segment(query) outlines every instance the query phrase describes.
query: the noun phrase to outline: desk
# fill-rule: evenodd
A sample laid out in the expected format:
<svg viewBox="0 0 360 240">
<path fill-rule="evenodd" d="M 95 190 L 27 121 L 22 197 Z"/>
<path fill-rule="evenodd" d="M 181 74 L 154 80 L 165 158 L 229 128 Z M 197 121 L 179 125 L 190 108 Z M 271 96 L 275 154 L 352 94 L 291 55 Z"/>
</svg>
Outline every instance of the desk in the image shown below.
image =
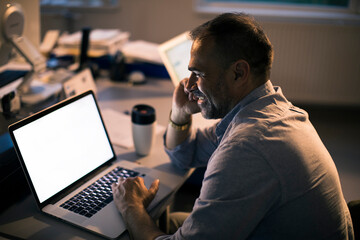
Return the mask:
<svg viewBox="0 0 360 240">
<path fill-rule="evenodd" d="M 0 236 L 7 237 L 13 239 L 82 239 L 103 239 L 98 236 L 81 229 L 59 221 L 51 217 L 41 213 L 37 208 L 36 204 L 32 196 L 27 196 L 25 199 L 13 205 L 0 215 Z M 113 82 L 105 78 L 99 78 L 96 83 L 98 88 L 97 97 L 99 101 L 100 109 L 111 108 L 118 111 L 130 111 L 133 106 L 140 103 L 145 103 L 153 106 L 156 111 L 157 121 L 159 125 L 167 126 L 172 96 L 173 86 L 170 80 L 149 79 L 146 85 L 142 85 L 132 86 L 126 83 Z M 145 157 L 140 157 L 135 154 L 134 149 L 125 149 L 114 145 L 115 151 L 119 159 L 124 159 L 135 162 L 144 166 L 152 168 L 179 176 L 177 184 L 179 188 L 191 173 L 189 172 L 180 171 L 172 166 L 163 148 L 163 143 L 162 134 L 158 134 L 156 138 L 151 154 Z M 161 214 L 171 202 L 172 196 L 169 196 L 157 207 L 150 213 L 154 218 L 158 218 Z M 123 234 L 119 239 L 128 239 L 127 234 Z M 173 189 L 175 194 L 177 189 Z"/>
</svg>

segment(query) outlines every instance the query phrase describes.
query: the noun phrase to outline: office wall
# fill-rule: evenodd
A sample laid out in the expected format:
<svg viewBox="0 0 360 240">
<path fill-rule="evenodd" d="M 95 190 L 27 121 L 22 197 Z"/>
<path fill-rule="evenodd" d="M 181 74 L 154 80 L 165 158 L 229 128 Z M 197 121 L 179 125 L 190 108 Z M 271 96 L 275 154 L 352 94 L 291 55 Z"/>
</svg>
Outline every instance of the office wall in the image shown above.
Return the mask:
<svg viewBox="0 0 360 240">
<path fill-rule="evenodd" d="M 284 92 L 290 100 L 299 103 L 305 103 L 347 105 L 355 105 L 360 106 L 360 63 L 358 59 L 360 55 L 360 26 L 329 25 L 321 24 L 274 22 L 261 22 L 275 49 L 275 57 L 272 74 L 272 81 L 276 84 L 281 85 Z M 193 0 L 119 0 L 120 4 L 118 9 L 105 10 L 101 12 L 79 10 L 71 14 L 55 15 L 42 15 L 43 34 L 46 29 L 57 28 L 75 31 L 84 26 L 90 26 L 94 28 L 118 28 L 122 30 L 130 31 L 132 40 L 140 39 L 160 43 L 184 31 L 192 28 L 212 18 L 214 15 L 196 13 L 193 9 Z"/>
</svg>

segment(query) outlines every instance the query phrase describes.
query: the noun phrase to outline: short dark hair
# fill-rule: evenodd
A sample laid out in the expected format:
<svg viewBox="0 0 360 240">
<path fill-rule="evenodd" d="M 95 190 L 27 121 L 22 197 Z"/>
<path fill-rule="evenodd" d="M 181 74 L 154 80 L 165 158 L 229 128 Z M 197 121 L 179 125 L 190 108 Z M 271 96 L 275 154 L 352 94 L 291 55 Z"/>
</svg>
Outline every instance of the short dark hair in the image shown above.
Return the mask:
<svg viewBox="0 0 360 240">
<path fill-rule="evenodd" d="M 224 13 L 209 21 L 201 25 L 190 32 L 190 36 L 193 41 L 197 40 L 202 41 L 208 38 L 213 38 L 215 42 L 216 46 L 215 50 L 222 62 L 224 67 L 226 67 L 238 60 L 242 59 L 248 62 L 253 74 L 266 80 L 270 77 L 270 73 L 273 57 L 273 52 L 272 45 L 261 27 L 253 18 L 243 13 Z"/>
</svg>

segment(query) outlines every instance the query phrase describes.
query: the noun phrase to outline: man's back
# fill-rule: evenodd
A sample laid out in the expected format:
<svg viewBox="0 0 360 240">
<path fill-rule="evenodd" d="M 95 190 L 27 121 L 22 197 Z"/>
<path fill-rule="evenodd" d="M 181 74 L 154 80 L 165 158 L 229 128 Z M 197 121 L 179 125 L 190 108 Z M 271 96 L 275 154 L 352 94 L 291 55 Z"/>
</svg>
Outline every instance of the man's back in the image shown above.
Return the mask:
<svg viewBox="0 0 360 240">
<path fill-rule="evenodd" d="M 241 119 L 257 119 L 256 127 L 251 130 L 258 132 L 254 147 L 258 153 L 271 168 L 280 187 L 280 193 L 279 198 L 266 213 L 254 232 L 253 239 L 259 239 L 269 235 L 276 239 L 347 239 L 348 232 L 352 232 L 350 216 L 341 189 L 339 177 L 333 160 L 309 120 L 306 112 L 293 106 L 289 103 L 275 95 L 268 97 L 271 103 L 275 99 L 276 104 L 271 104 L 261 109 L 261 113 L 256 111 L 250 116 L 237 116 Z M 266 97 L 257 102 L 261 104 L 267 102 Z M 242 131 L 238 128 L 238 132 L 242 135 Z"/>
<path fill-rule="evenodd" d="M 291 105 L 280 92 L 273 92 L 271 84 L 267 83 L 248 96 L 228 115 L 221 121 L 214 133 L 218 140 L 218 146 L 209 159 L 200 195 L 195 204 L 194 209 L 179 232 L 186 238 L 216 239 L 220 237 L 242 239 L 345 239 L 352 236 L 352 227 L 349 213 L 341 191 L 339 178 L 334 164 L 329 154 L 308 119 L 307 113 Z M 207 158 L 195 151 L 195 162 Z M 202 133 L 198 133 L 196 145 L 211 144 L 204 142 L 198 142 Z M 182 146 L 189 150 L 193 148 L 187 146 Z M 204 136 L 212 134 L 205 132 Z"/>
</svg>

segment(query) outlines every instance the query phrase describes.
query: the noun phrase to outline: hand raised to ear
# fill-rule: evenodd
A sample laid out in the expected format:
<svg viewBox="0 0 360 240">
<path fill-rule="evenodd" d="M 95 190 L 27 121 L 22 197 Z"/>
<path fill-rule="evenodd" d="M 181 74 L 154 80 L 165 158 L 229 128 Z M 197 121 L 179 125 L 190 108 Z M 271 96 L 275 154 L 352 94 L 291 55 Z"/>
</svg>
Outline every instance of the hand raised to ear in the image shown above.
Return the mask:
<svg viewBox="0 0 360 240">
<path fill-rule="evenodd" d="M 172 109 L 174 112 L 178 112 L 182 114 L 183 115 L 188 116 L 201 111 L 195 100 L 193 100 L 191 95 L 192 93 L 187 90 L 186 87 L 187 86 L 189 82 L 189 78 L 184 78 L 178 85 L 175 89 L 173 95 L 173 100 Z"/>
</svg>

